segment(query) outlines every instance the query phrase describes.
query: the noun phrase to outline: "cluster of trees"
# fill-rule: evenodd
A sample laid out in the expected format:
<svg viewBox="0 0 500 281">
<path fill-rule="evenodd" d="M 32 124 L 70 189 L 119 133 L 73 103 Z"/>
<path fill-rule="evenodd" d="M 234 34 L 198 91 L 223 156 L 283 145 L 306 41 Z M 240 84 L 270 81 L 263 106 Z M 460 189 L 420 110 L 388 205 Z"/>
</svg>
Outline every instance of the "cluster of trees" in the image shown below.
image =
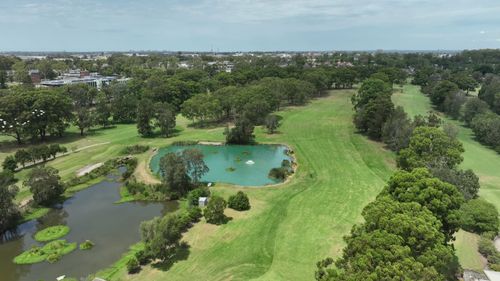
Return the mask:
<svg viewBox="0 0 500 281">
<path fill-rule="evenodd" d="M 58 144 L 51 144 L 49 145 L 41 145 L 33 146 L 27 149 L 21 149 L 17 150 L 15 154 L 7 156 L 4 161 L 2 166 L 4 170 L 9 170 L 13 172 L 15 171 L 19 164 L 23 167 L 25 167 L 27 163 L 37 163 L 38 161 L 45 162 L 50 159 L 54 159 L 58 153 L 67 153 L 67 148 Z"/>
<path fill-rule="evenodd" d="M 477 139 L 482 143 L 500 152 L 500 115 L 500 77 L 492 74 L 481 75 L 477 79 L 483 84 L 478 97 L 470 97 L 466 91 L 475 89 L 478 85 L 477 81 L 463 73 L 464 72 L 452 73 L 429 72 L 425 83 L 422 87 L 422 91 L 429 96 L 436 108 L 453 118 L 463 120 L 473 131 Z M 462 85 L 473 79 L 475 83 L 470 83 L 469 88 Z"/>
<path fill-rule="evenodd" d="M 441 121 L 433 113 L 426 117 L 418 116 L 412 121 L 400 107 L 390 111 L 382 110 L 373 110 L 381 101 L 386 100 L 386 106 L 390 105 L 390 88 L 386 82 L 372 77 L 364 82 L 353 101 L 356 110 L 355 123 L 359 129 L 372 137 L 384 140 L 390 148 L 397 152 L 397 163 L 400 170 L 395 173 L 377 199 L 363 210 L 364 223 L 353 227 L 350 235 L 345 238 L 347 245 L 341 258 L 336 261 L 328 258 L 317 263 L 316 280 L 390 280 L 394 279 L 423 280 L 455 280 L 459 270 L 458 260 L 450 243 L 455 232 L 460 228 L 479 233 L 498 230 L 498 213 L 494 206 L 476 198 L 479 188 L 479 178 L 470 170 L 462 171 L 457 167 L 463 160 L 462 154 L 464 150 L 462 144 L 456 140 L 456 132 L 449 126 L 441 126 Z M 363 118 L 363 114 L 368 114 L 370 118 Z"/>
<path fill-rule="evenodd" d="M 45 141 L 47 135 L 61 136 L 69 124 L 73 117 L 72 110 L 73 106 L 70 98 L 60 91 L 44 90 L 39 90 L 27 91 L 19 89 L 15 89 L 4 95 L 0 95 L 0 103 L 2 106 L 0 109 L 0 133 L 9 136 L 14 137 L 19 145 L 28 138 L 35 140 Z"/>
</svg>

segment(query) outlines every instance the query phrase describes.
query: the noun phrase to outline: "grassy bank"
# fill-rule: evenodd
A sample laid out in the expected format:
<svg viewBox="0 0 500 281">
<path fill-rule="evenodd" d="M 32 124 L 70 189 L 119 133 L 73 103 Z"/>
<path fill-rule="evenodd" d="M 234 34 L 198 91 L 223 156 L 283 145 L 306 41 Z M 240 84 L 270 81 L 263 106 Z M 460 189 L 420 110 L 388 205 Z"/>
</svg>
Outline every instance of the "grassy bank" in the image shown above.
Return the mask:
<svg viewBox="0 0 500 281">
<path fill-rule="evenodd" d="M 333 91 L 329 97 L 320 99 L 305 107 L 289 108 L 279 113 L 284 118 L 280 133 L 272 136 L 266 135 L 261 128 L 257 129 L 257 140 L 261 142 L 284 143 L 293 148 L 299 165 L 297 173 L 289 183 L 272 187 L 243 189 L 250 197 L 252 208 L 249 212 L 238 212 L 227 210 L 227 215 L 234 219 L 226 225 L 216 226 L 200 222 L 187 232 L 184 238 L 190 245 L 189 251 L 176 262 L 162 267 L 146 267 L 137 275 L 127 275 L 124 268 L 115 269 L 111 280 L 250 280 L 312 280 L 316 261 L 328 256 L 339 257 L 344 245 L 342 237 L 349 232 L 353 224 L 360 221 L 362 208 L 376 197 L 393 170 L 393 154 L 384 150 L 380 144 L 369 141 L 363 136 L 356 134 L 352 122 L 352 107 L 349 101 L 353 91 Z M 208 130 L 185 131 L 180 135 L 187 139 L 222 140 L 222 128 Z M 225 197 L 238 192 L 238 188 L 217 184 L 214 192 Z"/>
<path fill-rule="evenodd" d="M 465 127 L 461 121 L 453 120 L 443 115 L 440 116 L 444 120 L 457 126 L 458 130 L 458 138 L 463 144 L 465 150 L 464 157 L 464 161 L 460 166 L 465 169 L 472 169 L 480 177 L 481 188 L 479 193 L 481 197 L 493 204 L 500 210 L 500 175 L 499 171 L 500 163 L 500 155 L 494 151 L 482 145 L 475 140 L 473 133 L 470 129 Z M 412 85 L 404 85 L 403 92 L 397 93 L 392 97 L 395 104 L 403 106 L 408 114 L 412 116 L 418 114 L 424 115 L 429 111 L 433 109 L 428 97 L 421 93 L 419 87 Z M 478 261 L 480 258 L 477 248 L 477 243 L 469 243 L 471 239 L 458 239 L 455 243 L 456 247 L 463 253 L 475 253 L 467 258 L 465 254 L 459 254 L 462 266 L 466 268 L 477 269 Z"/>
</svg>

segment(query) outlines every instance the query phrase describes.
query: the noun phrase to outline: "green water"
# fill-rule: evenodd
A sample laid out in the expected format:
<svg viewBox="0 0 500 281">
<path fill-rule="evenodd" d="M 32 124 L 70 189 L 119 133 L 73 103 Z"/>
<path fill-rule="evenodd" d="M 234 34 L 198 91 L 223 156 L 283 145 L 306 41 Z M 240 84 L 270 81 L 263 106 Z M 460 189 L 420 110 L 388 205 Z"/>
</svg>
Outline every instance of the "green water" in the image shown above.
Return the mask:
<svg viewBox="0 0 500 281">
<path fill-rule="evenodd" d="M 225 145 L 221 146 L 203 145 L 194 145 L 192 146 L 172 146 L 161 148 L 158 152 L 152 159 L 150 165 L 151 170 L 156 174 L 158 173 L 160 158 L 170 152 L 178 152 L 188 148 L 196 148 L 201 150 L 204 156 L 204 160 L 210 171 L 202 177 L 202 181 L 228 183 L 243 186 L 263 186 L 280 182 L 267 176 L 269 172 L 272 168 L 280 167 L 283 159 L 292 160 L 286 153 L 288 147 L 280 145 Z M 252 165 L 246 161 L 253 161 Z"/>
</svg>

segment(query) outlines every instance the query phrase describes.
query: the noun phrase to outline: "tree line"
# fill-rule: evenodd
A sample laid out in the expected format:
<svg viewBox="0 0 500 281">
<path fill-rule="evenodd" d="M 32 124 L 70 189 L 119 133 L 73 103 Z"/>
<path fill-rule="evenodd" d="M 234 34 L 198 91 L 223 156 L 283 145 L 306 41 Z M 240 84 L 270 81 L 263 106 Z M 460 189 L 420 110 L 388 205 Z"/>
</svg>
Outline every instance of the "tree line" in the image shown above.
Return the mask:
<svg viewBox="0 0 500 281">
<path fill-rule="evenodd" d="M 57 154 L 67 152 L 67 148 L 58 144 L 52 144 L 48 145 L 41 145 L 33 146 L 27 149 L 21 149 L 17 150 L 15 154 L 7 156 L 4 161 L 2 166 L 4 170 L 8 170 L 12 172 L 16 171 L 16 170 L 20 164 L 24 168 L 26 164 L 30 162 L 34 164 L 38 162 L 44 163 L 50 159 L 55 159 Z"/>
<path fill-rule="evenodd" d="M 357 94 L 353 98 L 355 112 L 354 123 L 359 130 L 371 137 L 386 142 L 389 147 L 397 152 L 397 162 L 399 170 L 391 177 L 386 186 L 373 202 L 366 206 L 362 213 L 365 222 L 353 227 L 350 234 L 345 238 L 346 244 L 341 257 L 335 261 L 329 257 L 317 263 L 316 280 L 390 280 L 394 279 L 423 280 L 455 280 L 460 273 L 458 260 L 450 243 L 453 239 L 453 234 L 461 228 L 478 233 L 497 232 L 498 224 L 498 211 L 491 205 L 477 199 L 479 184 L 478 178 L 471 170 L 463 171 L 457 167 L 463 160 L 463 147 L 450 128 L 441 125 L 441 121 L 433 113 L 426 117 L 418 116 L 413 119 L 409 119 L 402 108 L 395 108 L 390 98 L 392 91 L 390 86 L 378 78 L 371 78 L 363 82 Z"/>
<path fill-rule="evenodd" d="M 455 119 L 464 121 L 466 125 L 471 128 L 475 135 L 477 140 L 500 153 L 500 114 L 500 84 L 500 77 L 492 74 L 487 74 L 479 78 L 482 85 L 477 97 L 471 96 L 460 87 L 459 81 L 464 81 L 460 73 L 454 73 L 447 76 L 437 72 L 430 75 L 426 82 L 422 87 L 422 91 L 430 97 L 431 101 L 436 108 Z M 475 83 L 474 89 L 479 84 Z"/>
</svg>

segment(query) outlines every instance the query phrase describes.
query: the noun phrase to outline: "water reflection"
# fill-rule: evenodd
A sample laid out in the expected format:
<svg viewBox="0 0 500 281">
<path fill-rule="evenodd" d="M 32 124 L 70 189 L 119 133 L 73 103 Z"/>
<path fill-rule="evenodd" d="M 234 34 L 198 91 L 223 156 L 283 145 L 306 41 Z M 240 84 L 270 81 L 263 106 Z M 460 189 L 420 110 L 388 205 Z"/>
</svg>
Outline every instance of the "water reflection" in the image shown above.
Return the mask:
<svg viewBox="0 0 500 281">
<path fill-rule="evenodd" d="M 121 204 L 114 204 L 119 198 L 119 188 L 121 184 L 113 181 L 118 177 L 114 175 L 106 180 L 78 193 L 72 198 L 66 201 L 60 208 L 51 210 L 48 214 L 37 220 L 32 220 L 21 225 L 14 231 L 6 234 L 0 244 L 0 277 L 1 281 L 52 280 L 61 275 L 65 275 L 77 278 L 85 277 L 90 274 L 110 265 L 117 260 L 127 251 L 129 246 L 140 240 L 139 225 L 142 221 L 150 219 L 155 216 L 173 211 L 178 207 L 176 201 L 163 204 L 159 203 L 133 202 Z M 33 235 L 38 231 L 47 227 L 61 224 L 68 225 L 71 229 L 69 234 L 63 238 L 71 242 L 80 243 L 88 239 L 95 243 L 95 247 L 89 251 L 76 250 L 63 258 L 55 264 L 41 263 L 30 265 L 16 265 L 11 261 L 17 255 L 35 245 L 42 245 L 33 239 Z"/>
</svg>

